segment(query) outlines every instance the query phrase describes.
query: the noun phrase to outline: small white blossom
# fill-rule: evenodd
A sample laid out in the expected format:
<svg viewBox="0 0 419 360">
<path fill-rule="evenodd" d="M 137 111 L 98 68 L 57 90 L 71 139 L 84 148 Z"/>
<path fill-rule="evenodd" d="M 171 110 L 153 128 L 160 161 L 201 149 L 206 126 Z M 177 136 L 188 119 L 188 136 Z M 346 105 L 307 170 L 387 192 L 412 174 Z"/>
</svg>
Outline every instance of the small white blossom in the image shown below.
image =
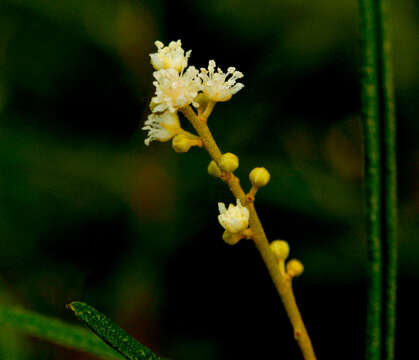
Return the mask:
<svg viewBox="0 0 419 360">
<path fill-rule="evenodd" d="M 145 141 L 145 145 L 149 146 L 150 142 L 157 140 L 161 142 L 169 141 L 173 137 L 177 134 L 181 132 L 182 130 L 178 116 L 176 113 L 165 112 L 161 114 L 151 114 L 149 115 L 144 127 L 141 129 L 148 131 L 148 136 Z"/>
<path fill-rule="evenodd" d="M 170 42 L 168 46 L 164 47 L 164 44 L 160 41 L 156 41 L 155 44 L 158 50 L 156 53 L 150 54 L 151 59 L 151 63 L 156 70 L 167 69 L 174 69 L 180 73 L 187 65 L 188 59 L 191 53 L 190 49 L 185 55 L 184 51 L 182 47 L 181 40 Z"/>
<path fill-rule="evenodd" d="M 248 227 L 249 217 L 249 212 L 247 208 L 241 205 L 240 199 L 237 199 L 237 205 L 230 204 L 227 211 L 225 203 L 218 203 L 220 214 L 218 217 L 219 222 L 223 227 L 226 230 L 230 233 L 237 233 L 244 230 Z"/>
<path fill-rule="evenodd" d="M 228 101 L 232 96 L 234 94 L 241 90 L 245 86 L 241 83 L 236 83 L 236 80 L 242 78 L 243 74 L 235 69 L 234 67 L 230 67 L 227 69 L 227 73 L 223 73 L 219 67 L 215 73 L 216 64 L 214 60 L 209 60 L 208 70 L 202 67 L 199 76 L 202 80 L 202 89 L 204 93 L 209 99 L 213 101 L 218 102 Z"/>
<path fill-rule="evenodd" d="M 198 76 L 198 71 L 194 66 L 189 66 L 184 73 L 179 73 L 173 69 L 165 69 L 154 72 L 153 75 L 157 81 L 152 82 L 156 89 L 156 96 L 152 98 L 153 112 L 162 112 L 167 110 L 171 112 L 175 112 L 180 108 L 184 107 L 192 103 L 196 108 L 200 105 L 194 101 L 201 88 L 201 82 Z"/>
</svg>

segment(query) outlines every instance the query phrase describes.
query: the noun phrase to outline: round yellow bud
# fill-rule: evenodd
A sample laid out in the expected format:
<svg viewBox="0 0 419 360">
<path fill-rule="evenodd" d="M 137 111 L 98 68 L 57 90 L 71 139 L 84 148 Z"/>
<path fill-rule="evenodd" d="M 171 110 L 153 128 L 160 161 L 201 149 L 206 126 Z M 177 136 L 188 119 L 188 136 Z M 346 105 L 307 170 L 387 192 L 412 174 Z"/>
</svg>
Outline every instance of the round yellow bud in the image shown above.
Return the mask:
<svg viewBox="0 0 419 360">
<path fill-rule="evenodd" d="M 296 277 L 300 276 L 303 272 L 304 271 L 304 267 L 302 263 L 298 260 L 296 259 L 292 259 L 287 263 L 286 268 L 288 275 L 292 277 Z"/>
<path fill-rule="evenodd" d="M 173 138 L 172 143 L 172 148 L 178 153 L 183 153 L 187 152 L 194 143 L 190 138 L 184 134 L 178 134 Z"/>
<path fill-rule="evenodd" d="M 240 233 L 231 233 L 225 230 L 222 236 L 222 237 L 225 242 L 230 245 L 234 245 L 238 243 L 243 237 Z"/>
<path fill-rule="evenodd" d="M 255 188 L 259 188 L 265 186 L 270 180 L 270 173 L 263 167 L 258 167 L 256 168 L 255 168 L 250 172 L 249 177 L 251 183 Z"/>
<path fill-rule="evenodd" d="M 271 250 L 273 251 L 276 256 L 278 260 L 284 260 L 288 257 L 290 249 L 288 244 L 286 241 L 280 240 L 274 240 L 270 245 Z"/>
<path fill-rule="evenodd" d="M 208 174 L 215 177 L 219 178 L 220 177 L 222 173 L 220 169 L 214 160 L 211 160 L 211 161 L 208 166 Z"/>
<path fill-rule="evenodd" d="M 236 170 L 238 168 L 239 164 L 239 160 L 237 156 L 235 154 L 231 153 L 226 153 L 222 155 L 222 156 L 219 164 L 221 169 L 226 172 L 232 172 Z"/>
</svg>

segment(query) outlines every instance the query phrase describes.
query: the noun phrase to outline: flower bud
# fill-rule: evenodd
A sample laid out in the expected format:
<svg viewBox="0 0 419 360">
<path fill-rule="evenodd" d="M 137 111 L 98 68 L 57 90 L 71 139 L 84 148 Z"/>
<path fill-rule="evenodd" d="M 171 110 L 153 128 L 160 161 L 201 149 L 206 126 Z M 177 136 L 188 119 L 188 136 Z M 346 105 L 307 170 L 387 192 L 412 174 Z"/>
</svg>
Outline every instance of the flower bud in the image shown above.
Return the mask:
<svg viewBox="0 0 419 360">
<path fill-rule="evenodd" d="M 204 109 L 207 105 L 209 100 L 207 96 L 203 93 L 199 93 L 195 99 L 194 101 L 198 104 L 199 104 L 198 108 L 200 109 Z"/>
<path fill-rule="evenodd" d="M 221 169 L 226 172 L 232 172 L 236 170 L 238 168 L 239 164 L 239 160 L 237 156 L 235 154 L 231 153 L 226 153 L 222 155 L 222 156 L 219 164 Z"/>
<path fill-rule="evenodd" d="M 251 183 L 255 188 L 259 188 L 265 186 L 270 180 L 270 173 L 263 167 L 258 167 L 256 168 L 255 168 L 250 172 L 249 177 Z"/>
<path fill-rule="evenodd" d="M 302 263 L 298 260 L 296 259 L 292 259 L 287 263 L 286 268 L 288 275 L 292 277 L 296 277 L 300 276 L 303 272 L 304 271 L 304 267 Z"/>
<path fill-rule="evenodd" d="M 288 257 L 290 249 L 289 250 L 289 246 L 287 242 L 282 240 L 274 240 L 270 245 L 271 250 L 273 251 L 276 256 L 278 260 L 284 260 Z"/>
<path fill-rule="evenodd" d="M 231 233 L 226 230 L 223 234 L 222 237 L 225 242 L 230 245 L 234 245 L 236 244 L 243 238 L 241 234 L 239 233 Z"/>
<path fill-rule="evenodd" d="M 173 138 L 172 143 L 172 148 L 178 153 L 184 153 L 188 151 L 189 151 L 190 147 L 194 144 L 193 141 L 184 134 L 178 134 Z"/>
<path fill-rule="evenodd" d="M 218 177 L 220 177 L 222 173 L 220 169 L 214 160 L 211 160 L 211 161 L 208 166 L 208 174 L 214 177 L 220 178 Z"/>
</svg>

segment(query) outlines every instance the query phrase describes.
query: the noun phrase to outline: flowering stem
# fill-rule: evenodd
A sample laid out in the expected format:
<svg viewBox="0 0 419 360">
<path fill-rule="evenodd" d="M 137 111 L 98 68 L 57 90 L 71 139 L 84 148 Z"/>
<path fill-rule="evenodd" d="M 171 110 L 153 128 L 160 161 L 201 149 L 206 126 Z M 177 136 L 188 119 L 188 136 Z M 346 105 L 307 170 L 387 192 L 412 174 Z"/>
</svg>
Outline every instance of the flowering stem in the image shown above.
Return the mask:
<svg viewBox="0 0 419 360">
<path fill-rule="evenodd" d="M 286 274 L 279 271 L 278 262 L 276 257 L 272 251 L 262 225 L 257 214 L 253 201 L 247 201 L 247 197 L 240 185 L 239 179 L 232 173 L 228 173 L 223 179 L 227 184 L 234 196 L 247 206 L 250 215 L 249 219 L 249 223 L 252 234 L 252 238 L 266 266 L 274 284 L 278 292 L 294 330 L 294 336 L 300 348 L 305 360 L 315 360 L 316 358 L 311 342 L 294 297 L 291 281 L 291 277 Z M 207 119 L 197 115 L 189 106 L 181 110 L 185 116 L 190 122 L 201 138 L 207 151 L 213 160 L 219 165 L 222 154 L 215 141 L 207 125 Z"/>
<path fill-rule="evenodd" d="M 209 101 L 205 109 L 205 110 L 202 115 L 204 119 L 208 119 L 208 118 L 210 115 L 216 103 L 213 101 Z"/>
<path fill-rule="evenodd" d="M 222 155 L 208 127 L 205 122 L 198 118 L 194 111 L 193 111 L 191 107 L 186 107 L 181 109 L 182 112 L 185 116 L 190 122 L 201 138 L 204 144 L 204 146 L 210 155 L 213 160 L 218 164 Z"/>
</svg>

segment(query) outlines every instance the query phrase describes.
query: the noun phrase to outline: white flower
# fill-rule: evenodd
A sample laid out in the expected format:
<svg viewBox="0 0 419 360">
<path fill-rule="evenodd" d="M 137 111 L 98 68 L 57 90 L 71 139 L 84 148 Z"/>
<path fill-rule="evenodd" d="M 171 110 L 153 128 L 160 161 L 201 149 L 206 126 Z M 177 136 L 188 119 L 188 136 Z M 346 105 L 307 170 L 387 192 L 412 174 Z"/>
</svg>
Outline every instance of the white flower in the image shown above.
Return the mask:
<svg viewBox="0 0 419 360">
<path fill-rule="evenodd" d="M 145 145 L 149 146 L 150 142 L 156 140 L 163 142 L 168 141 L 174 136 L 182 131 L 182 130 L 178 116 L 176 113 L 165 112 L 161 114 L 150 114 L 147 121 L 145 122 L 145 126 L 141 129 L 148 131 L 148 136 L 145 140 Z"/>
<path fill-rule="evenodd" d="M 158 50 L 156 53 L 150 54 L 151 59 L 151 63 L 156 70 L 167 69 L 171 68 L 176 70 L 180 73 L 187 65 L 188 59 L 191 53 L 191 49 L 185 54 L 182 47 L 181 40 L 170 42 L 168 46 L 164 47 L 163 43 L 159 41 L 156 41 L 155 44 Z"/>
<path fill-rule="evenodd" d="M 236 80 L 242 78 L 243 74 L 235 69 L 234 67 L 230 67 L 227 69 L 227 73 L 223 73 L 219 67 L 215 73 L 216 64 L 214 60 L 209 60 L 208 70 L 202 67 L 199 76 L 202 80 L 202 89 L 204 93 L 209 99 L 213 101 L 218 102 L 228 101 L 232 96 L 234 94 L 241 90 L 245 86 L 241 83 L 236 83 Z M 230 77 L 227 79 L 228 75 Z"/>
<path fill-rule="evenodd" d="M 224 203 L 218 203 L 220 214 L 218 217 L 219 222 L 223 227 L 226 230 L 230 233 L 236 233 L 240 232 L 248 227 L 249 217 L 249 212 L 247 208 L 241 205 L 240 201 L 241 200 L 237 199 L 237 205 L 230 204 L 227 211 Z"/>
<path fill-rule="evenodd" d="M 192 103 L 196 107 L 200 106 L 194 100 L 201 88 L 201 82 L 198 76 L 198 71 L 194 66 L 189 66 L 184 73 L 179 73 L 173 69 L 164 69 L 154 72 L 153 75 L 157 81 L 152 82 L 156 89 L 156 96 L 152 98 L 153 112 L 162 112 L 166 110 L 171 112 L 175 112 L 180 108 L 184 107 Z"/>
</svg>

